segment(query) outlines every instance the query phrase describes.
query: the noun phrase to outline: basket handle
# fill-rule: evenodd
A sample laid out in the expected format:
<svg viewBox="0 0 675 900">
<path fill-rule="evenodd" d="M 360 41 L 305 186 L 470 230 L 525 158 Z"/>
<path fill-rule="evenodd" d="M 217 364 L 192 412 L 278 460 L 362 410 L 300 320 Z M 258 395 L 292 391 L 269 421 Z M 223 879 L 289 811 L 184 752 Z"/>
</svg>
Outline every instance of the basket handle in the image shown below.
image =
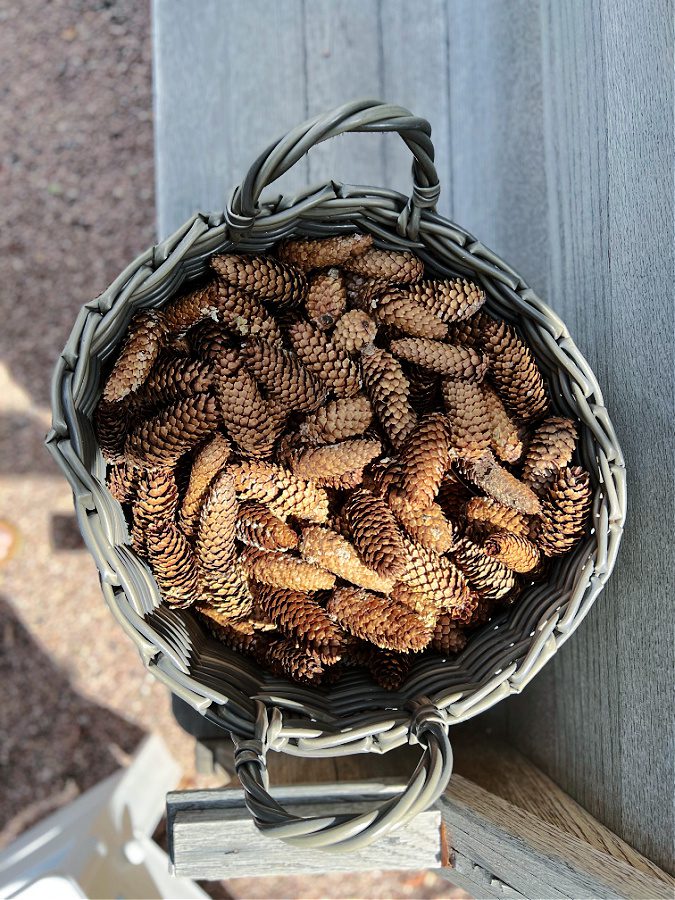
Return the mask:
<svg viewBox="0 0 675 900">
<path fill-rule="evenodd" d="M 291 814 L 272 798 L 268 790 L 266 755 L 268 748 L 268 713 L 264 704 L 257 700 L 258 710 L 254 739 L 250 740 L 235 740 L 234 765 L 243 788 L 246 805 L 260 831 L 296 847 L 334 852 L 348 852 L 361 849 L 409 820 L 435 802 L 445 789 L 451 774 L 453 757 L 445 720 L 437 708 L 430 703 L 415 703 L 410 729 L 410 740 L 424 746 L 424 752 L 410 780 L 402 793 L 386 800 L 373 810 L 365 813 L 304 817 Z"/>
<path fill-rule="evenodd" d="M 405 108 L 370 99 L 352 101 L 307 120 L 270 145 L 253 163 L 241 185 L 234 189 L 225 214 L 234 240 L 252 227 L 259 212 L 259 199 L 263 190 L 288 170 L 315 145 L 330 138 L 349 132 L 397 132 L 413 154 L 413 190 L 407 204 L 401 211 L 398 222 L 398 232 L 416 241 L 422 209 L 435 210 L 440 192 L 440 186 L 434 162 L 434 148 L 431 138 L 431 127 L 428 121 L 415 116 Z"/>
</svg>

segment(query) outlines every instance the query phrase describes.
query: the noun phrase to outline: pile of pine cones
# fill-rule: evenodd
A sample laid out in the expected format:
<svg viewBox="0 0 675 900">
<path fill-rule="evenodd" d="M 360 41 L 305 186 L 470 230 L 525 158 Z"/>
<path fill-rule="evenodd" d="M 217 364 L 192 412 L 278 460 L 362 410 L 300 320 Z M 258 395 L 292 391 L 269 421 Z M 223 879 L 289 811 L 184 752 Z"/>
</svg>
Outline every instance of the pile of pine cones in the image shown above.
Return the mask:
<svg viewBox="0 0 675 900">
<path fill-rule="evenodd" d="M 478 286 L 461 279 L 425 280 L 423 262 L 412 253 L 374 248 L 368 235 L 286 241 L 270 256 L 220 255 L 210 260 L 215 276 L 200 288 L 172 300 L 162 309 L 136 314 L 95 413 L 99 444 L 109 464 L 108 487 L 129 513 L 133 546 L 149 563 L 167 605 L 193 608 L 218 638 L 272 671 L 309 684 L 332 679 L 350 665 L 366 666 L 380 685 L 393 690 L 403 682 L 414 655 L 428 648 L 445 655 L 461 651 L 472 629 L 487 622 L 498 606 L 513 603 L 524 586 L 545 577 L 548 559 L 566 553 L 585 532 L 591 498 L 588 472 L 571 464 L 578 432 L 572 420 L 550 415 L 546 387 L 532 355 L 513 327 L 480 311 L 486 296 Z"/>
</svg>

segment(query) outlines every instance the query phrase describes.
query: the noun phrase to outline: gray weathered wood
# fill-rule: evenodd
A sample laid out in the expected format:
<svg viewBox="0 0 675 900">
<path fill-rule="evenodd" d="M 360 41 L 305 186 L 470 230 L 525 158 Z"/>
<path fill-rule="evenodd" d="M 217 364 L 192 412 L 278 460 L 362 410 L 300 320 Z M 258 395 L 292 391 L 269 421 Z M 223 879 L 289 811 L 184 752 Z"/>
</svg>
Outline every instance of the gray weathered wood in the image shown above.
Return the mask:
<svg viewBox="0 0 675 900">
<path fill-rule="evenodd" d="M 611 584 L 582 627 L 525 692 L 490 715 L 528 755 L 595 816 L 661 866 L 672 866 L 673 810 L 663 795 L 672 781 L 674 751 L 665 697 L 672 670 L 670 601 L 673 595 L 671 530 L 672 482 L 667 473 L 673 389 L 668 349 L 672 333 L 672 16 L 668 0 L 539 0 L 416 0 L 283 1 L 265 0 L 154 0 L 158 214 L 160 235 L 166 235 L 197 208 L 221 209 L 224 193 L 243 176 L 247 164 L 270 141 L 307 115 L 354 96 L 376 95 L 408 106 L 432 121 L 442 184 L 441 207 L 514 265 L 563 316 L 599 378 L 628 460 L 630 511 L 622 553 Z M 406 190 L 409 160 L 394 137 L 349 136 L 320 148 L 279 182 L 279 189 L 333 176 L 352 182 L 371 180 Z"/>
</svg>

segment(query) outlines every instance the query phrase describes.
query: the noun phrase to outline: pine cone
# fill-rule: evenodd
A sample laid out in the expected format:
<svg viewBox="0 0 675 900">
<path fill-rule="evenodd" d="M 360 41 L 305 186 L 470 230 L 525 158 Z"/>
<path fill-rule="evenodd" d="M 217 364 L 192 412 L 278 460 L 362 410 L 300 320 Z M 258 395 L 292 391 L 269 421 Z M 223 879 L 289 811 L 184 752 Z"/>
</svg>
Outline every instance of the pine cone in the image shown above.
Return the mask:
<svg viewBox="0 0 675 900">
<path fill-rule="evenodd" d="M 135 498 L 140 474 L 139 470 L 125 463 L 119 463 L 111 466 L 107 474 L 107 484 L 110 494 L 120 503 L 130 502 Z"/>
<path fill-rule="evenodd" d="M 505 598 L 516 585 L 515 574 L 499 562 L 489 557 L 476 545 L 465 538 L 460 538 L 456 543 L 451 552 L 454 561 L 464 574 L 470 585 L 483 599 L 496 600 Z"/>
<path fill-rule="evenodd" d="M 437 503 L 433 502 L 426 507 L 421 507 L 410 503 L 406 495 L 394 490 L 389 493 L 387 501 L 396 518 L 410 537 L 426 549 L 442 554 L 448 551 L 454 542 L 454 531 L 452 523 L 446 518 L 441 508 Z"/>
<path fill-rule="evenodd" d="M 125 442 L 131 422 L 131 416 L 128 404 L 124 401 L 117 403 L 110 403 L 101 399 L 95 411 L 94 422 L 96 437 L 103 456 L 109 463 L 123 463 L 125 458 L 124 451 Z"/>
<path fill-rule="evenodd" d="M 422 261 L 409 251 L 391 250 L 376 248 L 372 247 L 364 253 L 344 260 L 343 267 L 346 271 L 362 275 L 368 278 L 381 279 L 389 282 L 402 283 L 411 283 L 419 281 L 423 276 L 424 269 Z"/>
<path fill-rule="evenodd" d="M 243 337 L 259 338 L 275 345 L 281 345 L 283 340 L 281 329 L 275 317 L 270 314 L 257 297 L 225 283 L 218 283 L 216 291 L 218 306 L 218 319 L 228 332 Z"/>
<path fill-rule="evenodd" d="M 433 624 L 441 610 L 447 611 L 456 619 L 464 621 L 468 620 L 477 603 L 462 573 L 451 560 L 426 549 L 414 541 L 405 539 L 406 567 L 400 579 L 405 586 L 424 596 L 425 611 L 424 618 Z M 396 596 L 402 599 L 402 592 L 398 591 Z"/>
<path fill-rule="evenodd" d="M 126 338 L 103 391 L 103 400 L 110 402 L 119 402 L 132 391 L 137 390 L 145 380 L 159 354 L 165 340 L 165 319 L 157 310 L 148 310 L 136 315 L 130 325 Z"/>
<path fill-rule="evenodd" d="M 241 542 L 259 549 L 271 551 L 283 551 L 295 548 L 298 543 L 298 534 L 287 524 L 270 512 L 267 506 L 259 503 L 244 503 L 239 508 L 236 529 L 236 536 Z"/>
<path fill-rule="evenodd" d="M 568 418 L 556 417 L 549 417 L 540 424 L 531 437 L 524 463 L 522 475 L 524 481 L 530 484 L 537 494 L 542 495 L 557 478 L 561 469 L 565 468 L 570 462 L 576 445 L 577 431 L 575 423 Z"/>
<path fill-rule="evenodd" d="M 306 648 L 296 646 L 295 642 L 287 638 L 280 638 L 263 643 L 257 651 L 259 661 L 269 667 L 273 674 L 289 678 L 296 682 L 310 684 L 319 684 L 324 676 L 324 668 L 318 656 L 312 651 Z"/>
<path fill-rule="evenodd" d="M 351 355 L 355 355 L 364 347 L 374 341 L 377 331 L 377 324 L 368 313 L 359 309 L 355 309 L 344 313 L 337 322 L 332 337 L 333 346 L 338 350 L 342 350 Z"/>
<path fill-rule="evenodd" d="M 564 468 L 551 486 L 542 505 L 541 521 L 536 533 L 536 542 L 544 554 L 549 557 L 562 555 L 572 548 L 584 534 L 592 499 L 590 480 L 589 474 L 580 467 Z"/>
<path fill-rule="evenodd" d="M 317 526 L 303 528 L 302 534 L 301 551 L 303 558 L 331 572 L 343 580 L 366 589 L 388 594 L 393 586 L 393 579 L 381 576 L 362 562 L 355 548 L 345 537 L 328 528 Z"/>
<path fill-rule="evenodd" d="M 199 322 L 186 333 L 185 338 L 189 345 L 191 352 L 200 359 L 208 363 L 218 362 L 218 369 L 221 376 L 235 374 L 240 366 L 238 350 L 235 346 L 236 340 L 220 322 L 208 318 Z"/>
<path fill-rule="evenodd" d="M 226 438 L 220 434 L 216 433 L 201 448 L 197 453 L 192 464 L 188 486 L 181 506 L 179 523 L 183 533 L 189 538 L 193 537 L 197 528 L 202 507 L 208 490 L 215 476 L 223 469 L 231 455 L 231 446 Z"/>
<path fill-rule="evenodd" d="M 223 421 L 229 435 L 243 453 L 263 457 L 270 455 L 274 444 L 281 432 L 284 422 L 284 417 L 280 409 L 266 401 L 262 396 L 252 374 L 242 365 L 235 375 L 228 376 L 219 374 L 216 384 L 216 390 Z"/>
<path fill-rule="evenodd" d="M 167 407 L 155 416 L 146 420 L 132 430 L 127 437 L 125 452 L 128 459 L 146 466 L 173 466 L 186 451 L 191 449 L 217 427 L 219 417 L 215 399 L 206 393 L 180 399 Z"/>
<path fill-rule="evenodd" d="M 245 620 L 232 620 L 221 612 L 207 605 L 198 605 L 195 609 L 213 635 L 220 640 L 227 646 L 237 652 L 257 657 L 264 639 L 256 629 Z"/>
<path fill-rule="evenodd" d="M 347 304 L 346 290 L 343 276 L 339 269 L 332 268 L 326 272 L 318 273 L 310 280 L 305 305 L 306 314 L 315 326 L 323 331 L 333 326 L 346 310 Z"/>
<path fill-rule="evenodd" d="M 163 598 L 167 604 L 179 607 L 189 606 L 198 599 L 198 580 L 197 569 L 190 545 L 173 521 L 162 521 L 158 519 L 150 524 L 145 533 L 148 555 L 154 575 Z"/>
<path fill-rule="evenodd" d="M 233 561 L 238 505 L 233 477 L 228 470 L 224 469 L 215 477 L 201 510 L 195 548 L 196 556 L 202 570 L 221 572 L 227 571 Z"/>
<path fill-rule="evenodd" d="M 272 619 L 282 633 L 295 640 L 318 656 L 322 662 L 331 663 L 339 659 L 344 640 L 341 631 L 329 617 L 322 606 L 307 593 L 283 588 L 260 585 L 256 591 L 255 597 L 257 606 Z"/>
<path fill-rule="evenodd" d="M 348 306 L 352 309 L 358 309 L 367 313 L 371 310 L 370 303 L 370 299 L 377 292 L 381 293 L 387 290 L 391 285 L 389 281 L 385 279 L 370 278 L 364 275 L 347 271 L 343 267 L 343 272 L 345 276 L 345 284 Z"/>
<path fill-rule="evenodd" d="M 335 576 L 327 571 L 305 561 L 287 554 L 263 551 L 250 547 L 244 547 L 241 556 L 241 563 L 247 575 L 263 584 L 307 592 L 331 589 L 335 583 Z"/>
<path fill-rule="evenodd" d="M 475 314 L 485 301 L 486 295 L 476 284 L 464 280 L 457 279 L 448 281 L 425 280 L 411 286 L 406 291 L 411 300 L 426 307 L 432 314 L 445 323 L 467 319 Z"/>
<path fill-rule="evenodd" d="M 339 235 L 327 238 L 311 239 L 293 239 L 285 241 L 278 248 L 277 255 L 280 260 L 305 272 L 318 269 L 341 265 L 352 256 L 357 256 L 363 253 L 371 247 L 373 242 L 371 235 L 357 233 L 349 235 Z"/>
<path fill-rule="evenodd" d="M 541 508 L 540 501 L 529 486 L 520 481 L 512 475 L 497 462 L 490 451 L 486 451 L 482 457 L 472 460 L 460 460 L 458 466 L 463 474 L 494 499 L 503 504 L 526 514 L 537 514 Z"/>
<path fill-rule="evenodd" d="M 380 649 L 373 649 L 368 656 L 367 663 L 370 674 L 376 684 L 388 691 L 396 691 L 400 689 L 408 676 L 412 666 L 412 659 L 410 654 Z"/>
<path fill-rule="evenodd" d="M 441 413 L 432 413 L 423 418 L 409 435 L 401 452 L 399 458 L 402 467 L 401 490 L 411 504 L 422 508 L 428 507 L 437 495 L 443 476 L 449 465 L 450 444 L 446 417 Z"/>
<path fill-rule="evenodd" d="M 515 463 L 521 458 L 523 451 L 523 445 L 519 429 L 510 416 L 497 393 L 486 385 L 482 385 L 485 404 L 488 413 L 490 425 L 491 447 L 498 458 L 509 463 Z"/>
<path fill-rule="evenodd" d="M 323 489 L 277 465 L 255 461 L 250 461 L 231 466 L 229 470 L 233 477 L 239 499 L 254 500 L 265 503 L 275 515 L 284 520 L 290 516 L 310 522 L 322 523 L 327 520 L 329 511 L 328 496 Z"/>
<path fill-rule="evenodd" d="M 405 571 L 406 557 L 403 538 L 393 515 L 384 501 L 361 488 L 352 494 L 343 510 L 344 515 L 349 526 L 354 543 L 363 561 L 380 575 L 386 578 L 397 578 Z"/>
<path fill-rule="evenodd" d="M 505 323 L 491 327 L 489 332 L 484 334 L 484 347 L 490 361 L 491 375 L 501 396 L 519 419 L 528 423 L 546 414 L 549 404 L 543 379 L 530 351 L 518 337 L 514 329 Z"/>
<path fill-rule="evenodd" d="M 459 653 L 466 645 L 468 639 L 462 628 L 458 626 L 455 619 L 454 621 L 448 613 L 441 613 L 437 620 L 434 631 L 431 643 L 431 647 L 437 652 L 446 655 Z"/>
<path fill-rule="evenodd" d="M 132 537 L 132 545 L 137 552 L 144 553 L 146 546 L 146 534 L 149 528 L 165 522 L 173 522 L 178 504 L 178 493 L 174 475 L 170 470 L 162 469 L 145 470 L 139 477 L 137 488 L 136 497 L 132 507 L 133 520 Z"/>
<path fill-rule="evenodd" d="M 400 487 L 401 480 L 403 469 L 399 459 L 382 459 L 372 463 L 368 468 L 364 482 L 365 487 L 374 494 L 386 499 L 390 491 Z"/>
<path fill-rule="evenodd" d="M 388 352 L 370 344 L 363 348 L 361 355 L 361 365 L 364 387 L 376 414 L 387 436 L 395 448 L 400 447 L 415 426 L 416 416 L 408 401 L 409 385 L 399 362 Z"/>
<path fill-rule="evenodd" d="M 322 483 L 324 479 L 332 480 L 362 469 L 380 454 L 382 449 L 378 440 L 353 439 L 337 443 L 325 445 L 314 448 L 308 448 L 293 461 L 292 470 L 297 476 L 314 479 L 318 483 Z"/>
<path fill-rule="evenodd" d="M 449 343 L 460 343 L 478 349 L 482 349 L 489 335 L 493 335 L 500 324 L 482 310 L 469 318 L 450 324 L 448 337 Z"/>
<path fill-rule="evenodd" d="M 262 300 L 296 304 L 303 300 L 307 289 L 307 283 L 304 274 L 293 267 L 269 257 L 232 254 L 212 257 L 211 264 L 218 275 L 226 282 L 255 295 Z"/>
<path fill-rule="evenodd" d="M 410 386 L 409 391 L 409 401 L 412 408 L 422 415 L 435 411 L 440 407 L 440 387 L 441 381 L 437 373 L 422 369 L 413 365 L 405 364 L 404 372 Z"/>
<path fill-rule="evenodd" d="M 213 319 L 217 313 L 217 294 L 215 282 L 211 282 L 205 286 L 192 291 L 171 301 L 161 310 L 165 320 L 167 332 L 174 334 L 184 332 L 197 323 L 207 318 Z"/>
<path fill-rule="evenodd" d="M 392 289 L 376 298 L 373 305 L 374 314 L 378 323 L 391 327 L 404 334 L 416 337 L 435 339 L 442 339 L 447 336 L 448 327 L 425 306 L 413 299 L 407 290 L 398 289 Z"/>
<path fill-rule="evenodd" d="M 305 417 L 304 421 L 300 426 L 300 435 L 308 442 L 312 444 L 321 444 L 344 440 L 354 436 L 362 435 L 372 423 L 373 413 L 369 400 L 363 394 L 350 398 L 336 399 L 327 403 L 312 414 Z"/>
<path fill-rule="evenodd" d="M 231 620 L 241 619 L 251 614 L 253 610 L 253 596 L 250 590 L 246 577 L 239 562 L 222 571 L 204 569 L 199 572 L 199 582 L 202 601 L 202 605 L 214 610 Z"/>
<path fill-rule="evenodd" d="M 487 362 L 484 357 L 475 350 L 462 345 L 452 345 L 424 338 L 405 338 L 392 341 L 390 345 L 391 352 L 397 357 L 424 368 L 455 378 L 479 381 L 483 378 L 487 368 Z"/>
<path fill-rule="evenodd" d="M 204 392 L 210 389 L 214 376 L 213 370 L 206 362 L 191 360 L 186 357 L 166 356 L 158 359 L 144 383 L 138 390 L 129 395 L 129 399 L 138 415 L 146 416 L 155 410 L 179 399 L 184 396 Z"/>
<path fill-rule="evenodd" d="M 492 440 L 492 422 L 490 411 L 485 402 L 485 397 L 482 385 L 470 382 L 445 379 L 443 383 L 443 399 L 449 422 L 452 447 L 465 459 L 480 457 L 490 448 Z"/>
<path fill-rule="evenodd" d="M 532 571 L 539 563 L 540 557 L 539 550 L 527 537 L 516 535 L 505 531 L 501 531 L 488 536 L 483 545 L 482 549 L 485 554 L 501 563 L 509 569 L 519 573 L 526 573 Z"/>
<path fill-rule="evenodd" d="M 325 390 L 321 384 L 302 363 L 296 354 L 262 341 L 253 340 L 246 343 L 243 349 L 243 354 L 248 368 L 265 387 L 269 396 L 275 398 L 278 404 L 288 410 L 309 411 L 316 409 L 325 398 Z"/>
<path fill-rule="evenodd" d="M 449 469 L 442 482 L 436 500 L 447 518 L 452 521 L 455 526 L 462 526 L 465 521 L 466 504 L 471 499 L 472 495 L 466 485 L 457 476 L 453 470 Z"/>
<path fill-rule="evenodd" d="M 490 533 L 496 531 L 507 532 L 520 536 L 526 537 L 530 534 L 531 526 L 529 517 L 518 511 L 502 504 L 490 497 L 472 497 L 466 505 L 466 517 L 469 522 L 477 526 L 479 530 L 486 531 Z"/>
<path fill-rule="evenodd" d="M 393 600 L 362 589 L 345 587 L 337 589 L 329 600 L 326 608 L 329 615 L 333 618 L 348 632 L 381 648 L 402 651 L 418 651 L 424 648 L 430 639 L 430 632 L 419 617 L 407 607 Z"/>
<path fill-rule="evenodd" d="M 307 322 L 298 322 L 289 327 L 289 335 L 294 348 L 301 362 L 338 397 L 352 397 L 360 391 L 360 382 L 358 368 L 345 351 L 338 349 L 325 335 L 322 331 Z"/>
</svg>

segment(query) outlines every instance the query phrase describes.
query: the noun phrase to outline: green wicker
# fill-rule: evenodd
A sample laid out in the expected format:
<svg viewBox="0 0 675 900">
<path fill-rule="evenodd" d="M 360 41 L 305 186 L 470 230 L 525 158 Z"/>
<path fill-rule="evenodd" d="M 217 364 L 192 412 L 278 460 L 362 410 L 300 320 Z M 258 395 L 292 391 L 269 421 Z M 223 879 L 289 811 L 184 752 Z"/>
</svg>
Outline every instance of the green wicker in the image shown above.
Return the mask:
<svg viewBox="0 0 675 900">
<path fill-rule="evenodd" d="M 175 693 L 232 734 L 236 744 L 236 763 L 250 810 L 259 828 L 294 845 L 344 852 L 362 847 L 431 804 L 445 788 L 452 766 L 448 727 L 477 715 L 511 694 L 520 692 L 580 624 L 610 575 L 618 552 L 626 510 L 624 461 L 595 376 L 562 323 L 512 268 L 460 227 L 435 213 L 439 190 L 430 125 L 402 107 L 361 99 L 309 120 L 263 151 L 221 214 L 197 214 L 172 236 L 140 255 L 99 297 L 82 307 L 53 378 L 53 427 L 47 438 L 49 448 L 71 484 L 81 531 L 100 571 L 102 590 L 111 612 L 137 646 L 146 666 Z M 357 229 L 372 233 L 379 245 L 414 249 L 434 276 L 462 275 L 479 281 L 488 294 L 487 311 L 517 325 L 533 350 L 550 387 L 555 411 L 580 421 L 579 461 L 590 471 L 594 490 L 593 531 L 567 556 L 556 563 L 549 583 L 535 585 L 509 610 L 474 635 L 463 652 L 449 661 L 434 653 L 420 657 L 403 687 L 394 693 L 376 687 L 364 672 L 347 672 L 333 687 L 306 687 L 272 676 L 213 640 L 190 612 L 163 606 L 149 567 L 133 553 L 122 508 L 105 489 L 105 463 L 97 446 L 91 419 L 101 391 L 101 367 L 116 351 L 132 316 L 141 309 L 160 307 L 181 287 L 204 274 L 213 252 L 264 252 L 281 238 L 296 235 L 325 236 Z M 405 791 L 367 814 L 308 820 L 289 815 L 270 797 L 264 757 L 268 748 L 302 756 L 327 756 L 367 752 L 383 753 L 406 742 L 420 742 L 425 751 Z M 386 189 L 330 183 L 261 202 L 261 192 L 321 140 L 354 132 L 398 132 L 414 156 L 411 198 Z"/>
</svg>

